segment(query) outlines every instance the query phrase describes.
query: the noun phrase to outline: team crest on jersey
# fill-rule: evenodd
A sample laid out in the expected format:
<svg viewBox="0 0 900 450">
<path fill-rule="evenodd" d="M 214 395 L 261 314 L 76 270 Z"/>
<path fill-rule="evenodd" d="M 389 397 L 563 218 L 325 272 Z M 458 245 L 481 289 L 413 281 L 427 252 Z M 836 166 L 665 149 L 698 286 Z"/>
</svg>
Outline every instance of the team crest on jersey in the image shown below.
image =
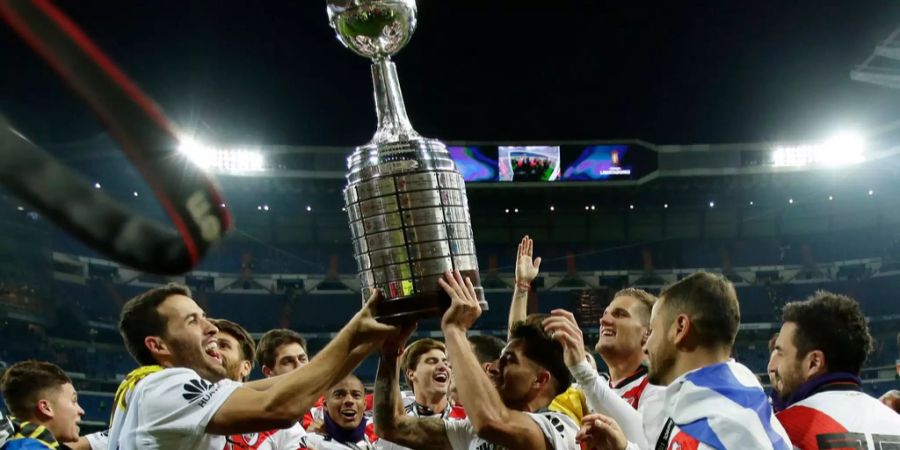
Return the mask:
<svg viewBox="0 0 900 450">
<path fill-rule="evenodd" d="M 224 450 L 256 450 L 260 448 L 275 431 L 270 432 L 258 433 L 252 433 L 230 436 L 227 439 L 227 444 Z"/>
</svg>

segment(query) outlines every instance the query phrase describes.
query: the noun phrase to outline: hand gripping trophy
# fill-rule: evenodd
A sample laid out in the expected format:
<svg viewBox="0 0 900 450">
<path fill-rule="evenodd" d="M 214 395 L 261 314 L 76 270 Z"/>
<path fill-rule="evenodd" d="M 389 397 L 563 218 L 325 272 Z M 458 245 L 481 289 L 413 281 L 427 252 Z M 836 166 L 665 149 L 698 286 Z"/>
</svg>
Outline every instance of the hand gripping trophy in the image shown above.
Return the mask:
<svg viewBox="0 0 900 450">
<path fill-rule="evenodd" d="M 378 127 L 372 141 L 356 148 L 348 160 L 347 184 L 344 194 L 364 300 L 377 288 L 383 291 L 386 298 L 377 314 L 381 320 L 404 321 L 439 315 L 449 303 L 449 298 L 440 290 L 437 280 L 448 270 L 458 270 L 475 284 L 483 309 L 487 307 L 481 287 L 464 182 L 444 144 L 437 140 L 422 137 L 411 127 L 404 105 L 395 66 L 390 58 L 407 44 L 416 27 L 416 0 L 327 0 L 328 17 L 341 43 L 356 53 L 371 59 Z"/>
</svg>

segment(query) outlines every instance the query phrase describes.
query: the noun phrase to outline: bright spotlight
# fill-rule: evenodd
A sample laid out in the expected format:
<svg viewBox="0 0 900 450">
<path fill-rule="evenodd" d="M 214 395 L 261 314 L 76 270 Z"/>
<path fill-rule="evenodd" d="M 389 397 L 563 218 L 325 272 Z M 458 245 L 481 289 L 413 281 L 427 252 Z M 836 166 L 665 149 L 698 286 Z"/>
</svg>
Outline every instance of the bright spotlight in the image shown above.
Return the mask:
<svg viewBox="0 0 900 450">
<path fill-rule="evenodd" d="M 555 208 L 552 204 L 550 207 L 550 211 L 555 211 Z"/>
<path fill-rule="evenodd" d="M 793 202 L 795 201 L 791 198 L 792 199 L 789 199 L 788 203 L 791 204 L 795 203 Z"/>
<path fill-rule="evenodd" d="M 519 211 L 518 207 L 517 209 L 516 207 L 514 210 L 514 213 L 518 213 Z"/>
<path fill-rule="evenodd" d="M 634 209 L 634 205 L 632 204 L 630 204 L 629 207 L 630 210 L 633 210 Z"/>
<path fill-rule="evenodd" d="M 715 202 L 714 201 L 710 201 L 709 203 L 709 207 L 712 208 L 716 207 L 715 206 Z"/>
<path fill-rule="evenodd" d="M 667 209 L 669 205 L 668 204 L 664 204 L 664 209 Z"/>
<path fill-rule="evenodd" d="M 97 189 L 101 189 L 101 184 L 99 182 L 95 182 L 94 185 L 95 188 Z"/>
<path fill-rule="evenodd" d="M 203 170 L 215 172 L 258 172 L 264 170 L 264 159 L 262 153 L 257 150 L 237 148 L 233 149 L 213 147 L 190 138 L 185 138 L 180 141 L 179 151 Z"/>
<path fill-rule="evenodd" d="M 873 190 L 869 190 L 868 193 L 869 197 L 870 196 L 874 195 L 874 191 Z"/>
<path fill-rule="evenodd" d="M 140 194 L 136 191 L 134 191 L 133 194 L 134 197 L 138 197 L 139 195 Z"/>
<path fill-rule="evenodd" d="M 818 165 L 828 167 L 839 167 L 859 163 L 865 160 L 866 143 L 864 137 L 856 132 L 842 132 L 820 143 L 794 146 L 778 146 L 773 149 L 772 156 L 772 164 L 777 167 L 800 167 L 812 165 Z"/>
<path fill-rule="evenodd" d="M 312 207 L 308 205 L 307 207 L 306 205 L 306 210 L 307 212 L 311 212 L 312 211 Z"/>
</svg>

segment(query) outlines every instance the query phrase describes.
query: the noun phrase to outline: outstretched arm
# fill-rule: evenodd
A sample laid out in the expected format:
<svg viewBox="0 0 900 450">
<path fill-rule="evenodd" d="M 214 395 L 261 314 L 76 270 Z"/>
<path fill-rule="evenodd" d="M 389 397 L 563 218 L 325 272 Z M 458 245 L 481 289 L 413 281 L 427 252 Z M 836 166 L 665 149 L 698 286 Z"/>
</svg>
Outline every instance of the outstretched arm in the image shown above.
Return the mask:
<svg viewBox="0 0 900 450">
<path fill-rule="evenodd" d="M 615 421 L 617 429 L 622 430 L 627 439 L 642 448 L 647 447 L 643 427 L 642 416 L 622 398 L 615 394 L 585 359 L 583 335 L 572 313 L 568 311 L 558 309 L 552 311 L 550 316 L 544 320 L 544 328 L 556 341 L 560 342 L 564 349 L 564 356 L 567 367 L 585 394 L 588 406 L 592 412 L 605 414 Z"/>
<path fill-rule="evenodd" d="M 523 412 L 509 409 L 503 402 L 495 387 L 479 363 L 466 336 L 466 332 L 474 323 L 480 315 L 481 311 L 473 285 L 468 278 L 464 280 L 458 271 L 452 274 L 448 273 L 439 283 L 451 299 L 451 306 L 443 316 L 441 326 L 444 334 L 448 357 L 452 366 L 460 400 L 465 407 L 468 418 L 479 437 L 506 448 L 517 449 L 533 449 L 538 450 L 547 448 L 547 443 L 543 433 L 537 423 Z"/>
<path fill-rule="evenodd" d="M 259 390 L 259 384 L 251 388 L 242 386 L 233 392 L 208 423 L 206 431 L 211 434 L 226 435 L 288 427 L 303 416 L 325 390 L 353 371 L 369 353 L 379 346 L 390 335 L 398 331 L 396 327 L 377 322 L 372 313 L 381 298 L 377 292 L 327 346 L 307 365 L 281 377 L 265 390 Z"/>
<path fill-rule="evenodd" d="M 443 420 L 435 418 L 419 418 L 407 416 L 400 399 L 398 358 L 401 350 L 413 327 L 401 333 L 397 339 L 391 338 L 383 347 L 376 378 L 375 391 L 374 419 L 376 432 L 380 438 L 406 447 L 428 450 L 447 450 L 451 448 Z"/>
<path fill-rule="evenodd" d="M 539 257 L 532 260 L 533 252 L 533 240 L 526 234 L 518 246 L 516 261 L 515 276 L 515 285 L 509 312 L 508 325 L 508 330 L 511 330 L 516 323 L 525 319 L 527 315 L 527 308 L 528 298 L 531 287 L 531 283 L 538 275 L 541 262 L 541 258 Z"/>
</svg>

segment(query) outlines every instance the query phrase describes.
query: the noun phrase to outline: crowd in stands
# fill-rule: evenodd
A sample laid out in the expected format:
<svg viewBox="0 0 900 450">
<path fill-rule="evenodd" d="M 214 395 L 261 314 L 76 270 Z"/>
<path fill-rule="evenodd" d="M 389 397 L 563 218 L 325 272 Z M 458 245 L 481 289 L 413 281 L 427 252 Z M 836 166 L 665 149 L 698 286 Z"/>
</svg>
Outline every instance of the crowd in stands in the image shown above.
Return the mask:
<svg viewBox="0 0 900 450">
<path fill-rule="evenodd" d="M 440 286 L 452 302 L 438 323 L 422 324 L 429 337 L 417 338 L 413 324 L 385 324 L 373 318 L 380 298 L 376 293 L 361 310 L 348 301 L 346 311 L 328 306 L 317 309 L 288 296 L 256 296 L 252 301 L 228 300 L 173 284 L 148 289 L 95 280 L 70 292 L 73 298 L 91 299 L 76 307 L 87 320 L 78 331 L 75 319 L 69 336 L 87 334 L 88 340 L 49 336 L 41 325 L 8 319 L 0 331 L 0 358 L 8 364 L 0 382 L 7 414 L 0 416 L 2 450 L 44 448 L 359 449 L 363 448 L 542 449 L 588 449 L 889 448 L 900 443 L 900 397 L 895 376 L 900 374 L 900 342 L 896 317 L 867 318 L 867 312 L 888 313 L 877 301 L 859 302 L 851 294 L 879 291 L 885 286 L 841 285 L 841 294 L 818 290 L 816 285 L 787 285 L 785 301 L 773 305 L 770 298 L 750 309 L 742 291 L 724 276 L 699 271 L 654 293 L 629 287 L 614 294 L 594 325 L 585 326 L 571 309 L 571 296 L 548 300 L 540 305 L 545 314 L 528 314 L 541 264 L 526 236 L 516 252 L 513 297 L 493 303 L 491 312 L 481 311 L 472 284 L 458 273 L 447 273 Z M 299 309 L 341 330 L 336 333 L 309 332 L 310 340 L 282 325 L 308 332 Z M 749 310 L 768 308 L 770 317 L 758 326 L 737 333 Z M 76 425 L 84 420 L 108 429 L 86 434 Z M 115 373 L 114 395 L 101 383 Z M 79 387 L 93 380 L 101 392 Z M 110 329 L 110 311 L 121 311 Z M 256 341 L 247 329 L 265 333 Z"/>
</svg>

